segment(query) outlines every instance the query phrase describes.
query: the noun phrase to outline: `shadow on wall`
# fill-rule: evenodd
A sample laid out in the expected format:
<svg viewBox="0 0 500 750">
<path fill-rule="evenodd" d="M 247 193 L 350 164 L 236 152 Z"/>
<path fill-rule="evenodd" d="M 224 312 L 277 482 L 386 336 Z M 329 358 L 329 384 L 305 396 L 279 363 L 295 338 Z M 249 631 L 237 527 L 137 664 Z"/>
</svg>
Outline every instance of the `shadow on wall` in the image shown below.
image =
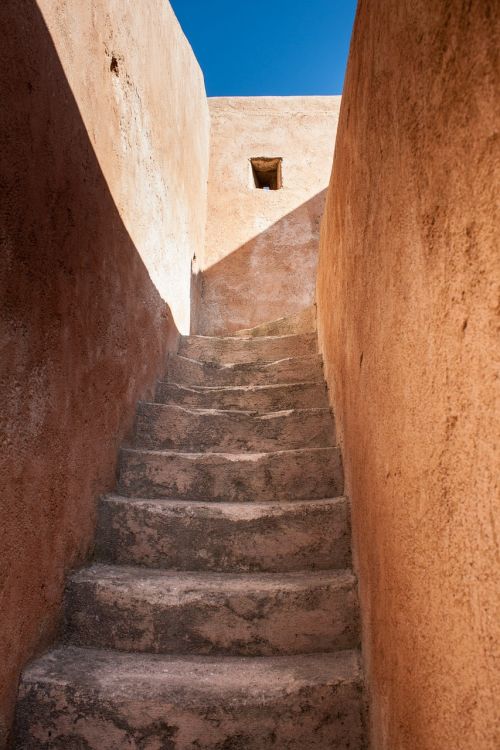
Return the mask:
<svg viewBox="0 0 500 750">
<path fill-rule="evenodd" d="M 2 205 L 0 210 L 1 246 L 0 267 L 1 365 L 0 379 L 1 423 L 0 656 L 0 747 L 6 743 L 20 668 L 53 639 L 57 625 L 65 571 L 86 557 L 93 537 L 96 497 L 113 486 L 117 450 L 132 421 L 137 399 L 151 389 L 164 364 L 166 350 L 174 344 L 177 333 L 168 309 L 155 288 L 112 199 L 48 31 L 34 0 L 4 0 L 0 7 L 0 24 L 6 32 L 0 53 L 2 103 L 0 129 Z"/>
<path fill-rule="evenodd" d="M 290 315 L 312 305 L 314 301 L 319 239 L 319 228 L 327 190 L 323 190 L 217 263 L 202 272 L 198 287 L 198 299 L 192 317 L 196 322 L 196 334 L 220 334 L 254 326 L 286 315 Z"/>
</svg>

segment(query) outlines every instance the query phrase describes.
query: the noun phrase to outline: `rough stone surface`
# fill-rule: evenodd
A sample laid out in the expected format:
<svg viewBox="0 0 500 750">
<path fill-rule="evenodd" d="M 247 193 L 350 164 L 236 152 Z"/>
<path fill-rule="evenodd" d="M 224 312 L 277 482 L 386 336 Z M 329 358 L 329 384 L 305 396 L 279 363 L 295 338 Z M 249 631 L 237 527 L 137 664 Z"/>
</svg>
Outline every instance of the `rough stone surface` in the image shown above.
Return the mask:
<svg viewBox="0 0 500 750">
<path fill-rule="evenodd" d="M 192 332 L 208 334 L 223 334 L 301 311 L 313 304 L 320 221 L 330 174 L 334 142 L 341 96 L 313 97 L 251 97 L 211 98 L 209 102 L 211 121 L 211 146 L 208 189 L 208 217 L 205 250 L 198 258 L 201 279 L 199 304 Z M 250 157 L 282 157 L 283 188 L 279 190 L 263 191 L 252 186 Z"/>
<path fill-rule="evenodd" d="M 97 564 L 76 573 L 70 578 L 65 595 L 67 639 L 76 645 L 116 649 L 135 652 L 246 655 L 250 656 L 321 652 L 349 649 L 359 645 L 359 626 L 355 578 L 350 571 L 336 571 L 244 574 L 177 572 Z"/>
<path fill-rule="evenodd" d="M 118 487 L 121 493 L 127 496 L 237 502 L 288 501 L 323 498 L 343 494 L 343 477 L 339 449 L 330 447 L 293 450 L 268 453 L 187 453 L 168 451 L 154 451 L 142 449 L 122 449 Z"/>
<path fill-rule="evenodd" d="M 316 332 L 316 306 L 312 305 L 292 315 L 278 318 L 275 320 L 263 323 L 250 328 L 238 330 L 231 335 L 238 336 L 248 337 L 288 335 Z"/>
<path fill-rule="evenodd" d="M 202 362 L 180 356 L 176 354 L 170 354 L 168 360 L 168 377 L 170 381 L 190 385 L 202 385 L 214 387 L 227 385 L 231 386 L 250 385 L 254 386 L 259 385 L 283 384 L 297 382 L 323 381 L 322 362 L 321 356 L 317 354 L 292 357 L 266 363 L 247 363 L 219 365 L 213 362 Z"/>
<path fill-rule="evenodd" d="M 500 633 L 498 574 L 500 528 L 498 439 L 499 247 L 500 121 L 499 8 L 498 1 L 361 0 L 358 10 L 344 90 L 332 179 L 323 228 L 318 280 L 318 328 L 345 463 L 348 492 L 352 502 L 355 550 L 360 580 L 365 652 L 371 696 L 373 750 L 496 750 L 500 745 L 498 702 L 500 691 L 499 653 Z"/>
<path fill-rule="evenodd" d="M 192 359 L 223 364 L 233 364 L 249 362 L 270 362 L 296 356 L 312 355 L 318 352 L 317 332 L 304 333 L 306 334 L 278 336 L 267 335 L 263 337 L 228 337 L 184 336 L 180 339 L 178 353 L 182 356 Z"/>
<path fill-rule="evenodd" d="M 164 404 L 142 404 L 135 437 L 137 449 L 124 449 L 119 484 L 122 494 L 103 498 L 100 508 L 94 565 L 76 571 L 66 584 L 63 642 L 72 646 L 49 653 L 27 670 L 21 683 L 16 735 L 16 748 L 135 749 L 149 748 L 235 750 L 270 747 L 288 749 L 333 747 L 360 750 L 364 747 L 362 686 L 357 651 L 360 635 L 357 583 L 351 567 L 348 503 L 340 494 L 344 478 L 328 409 L 316 409 L 297 414 L 190 410 Z M 240 338 L 237 349 L 245 360 L 245 346 L 254 355 L 283 355 L 282 336 L 258 340 Z M 147 449 L 144 445 L 173 439 L 198 448 L 198 453 Z M 213 453 L 214 443 L 235 446 L 244 441 L 239 453 Z M 221 353 L 221 340 L 215 339 L 213 353 L 205 339 L 202 353 L 208 360 Z M 250 362 L 245 370 L 259 379 L 265 370 L 263 363 Z M 299 441 L 302 432 L 303 444 L 294 450 L 281 450 L 283 444 Z M 311 337 L 300 337 L 306 350 Z"/>
<path fill-rule="evenodd" d="M 167 381 L 160 381 L 157 386 L 156 397 L 156 402 L 177 404 L 181 406 L 208 409 L 253 411 L 264 413 L 293 409 L 323 408 L 329 406 L 325 382 L 299 382 L 291 384 L 277 384 L 273 385 L 224 387 L 185 386 Z"/>
<path fill-rule="evenodd" d="M 306 409 L 279 411 L 261 415 L 242 411 L 192 410 L 177 406 L 149 403 L 141 403 L 138 410 L 133 444 L 150 449 L 163 449 L 198 452 L 211 450 L 220 452 L 271 451 L 278 449 L 297 449 L 303 447 L 322 447 L 335 445 L 335 433 L 330 409 Z"/>
<path fill-rule="evenodd" d="M 0 748 L 6 739 L 20 668 L 53 638 L 59 613 L 65 572 L 86 557 L 92 539 L 97 496 L 113 487 L 118 446 L 131 426 L 137 400 L 148 397 L 157 378 L 164 374 L 165 351 L 174 349 L 178 329 L 189 333 L 190 258 L 203 243 L 208 155 L 208 111 L 201 71 L 166 0 L 152 0 L 140 5 L 109 0 L 2 0 L 0 7 L 0 153 L 0 320 L 2 353 L 0 367 L 0 479 Z M 190 169 L 175 154 L 189 154 Z"/>
<path fill-rule="evenodd" d="M 249 571 L 274 572 L 345 568 L 351 564 L 349 509 L 346 498 L 288 503 L 208 503 L 141 499 L 107 496 L 101 501 L 95 553 L 97 559 L 115 563 L 182 570 L 200 570 L 226 572 L 244 572 Z"/>
<path fill-rule="evenodd" d="M 27 669 L 20 694 L 17 750 L 83 750 L 157 749 L 166 750 L 259 750 L 270 747 L 280 750 L 322 750 L 331 746 L 338 750 L 365 750 L 361 702 L 362 678 L 357 653 L 351 652 L 285 657 L 173 657 L 153 655 L 133 655 L 70 647 L 51 652 Z"/>
</svg>

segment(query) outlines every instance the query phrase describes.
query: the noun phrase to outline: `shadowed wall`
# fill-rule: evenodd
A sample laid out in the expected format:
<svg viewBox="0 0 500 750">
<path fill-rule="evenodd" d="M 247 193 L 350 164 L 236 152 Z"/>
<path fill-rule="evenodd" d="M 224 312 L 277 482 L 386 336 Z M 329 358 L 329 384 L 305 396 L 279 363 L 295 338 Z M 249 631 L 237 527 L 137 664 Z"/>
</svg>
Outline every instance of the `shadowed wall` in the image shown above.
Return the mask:
<svg viewBox="0 0 500 750">
<path fill-rule="evenodd" d="M 205 249 L 197 259 L 201 278 L 200 293 L 194 325 L 196 332 L 208 334 L 221 333 L 248 327 L 305 309 L 313 303 L 319 238 L 319 228 L 330 171 L 340 100 L 339 96 L 326 97 L 234 97 L 209 99 L 211 122 L 211 137 L 208 194 L 208 217 Z M 282 157 L 283 189 L 265 191 L 254 187 L 249 159 L 257 157 Z"/>
<path fill-rule="evenodd" d="M 167 350 L 175 345 L 178 327 L 189 328 L 190 259 L 203 241 L 205 218 L 204 208 L 208 157 L 208 113 L 200 70 L 166 1 L 154 0 L 139 15 L 130 4 L 109 0 L 35 3 L 31 0 L 4 0 L 0 6 L 2 41 L 0 49 L 1 121 L 0 297 L 1 349 L 0 392 L 1 481 L 0 514 L 0 747 L 6 740 L 19 672 L 26 661 L 54 638 L 65 572 L 87 555 L 93 534 L 96 499 L 113 485 L 117 449 L 132 420 L 137 400 L 151 391 L 157 376 L 162 372 Z M 187 153 L 194 171 L 184 168 Z"/>
<path fill-rule="evenodd" d="M 323 221 L 317 288 L 319 335 L 342 444 L 347 486 L 353 504 L 353 526 L 364 623 L 364 649 L 371 699 L 373 750 L 493 750 L 500 745 L 498 717 L 500 620 L 498 608 L 499 469 L 498 454 L 499 217 L 498 213 L 500 96 L 498 55 L 499 19 L 497 2 L 409 0 L 360 1 L 358 8 L 341 108 L 333 172 Z"/>
</svg>

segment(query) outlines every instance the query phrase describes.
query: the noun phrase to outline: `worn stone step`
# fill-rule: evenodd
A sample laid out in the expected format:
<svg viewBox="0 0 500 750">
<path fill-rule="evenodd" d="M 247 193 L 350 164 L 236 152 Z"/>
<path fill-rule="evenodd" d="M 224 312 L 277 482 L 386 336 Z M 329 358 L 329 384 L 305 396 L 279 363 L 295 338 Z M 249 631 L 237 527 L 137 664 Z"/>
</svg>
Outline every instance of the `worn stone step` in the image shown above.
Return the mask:
<svg viewBox="0 0 500 750">
<path fill-rule="evenodd" d="M 220 337 L 195 335 L 181 337 L 178 350 L 179 355 L 204 362 L 215 362 L 223 364 L 270 362 L 292 357 L 317 354 L 318 350 L 317 333 L 302 334 L 281 336 L 247 337 Z"/>
<path fill-rule="evenodd" d="M 263 323 L 250 328 L 242 329 L 230 335 L 237 336 L 249 337 L 287 335 L 314 332 L 316 331 L 316 306 L 314 305 L 294 314 Z"/>
<path fill-rule="evenodd" d="M 328 399 L 326 386 L 324 382 L 308 382 L 283 385 L 278 384 L 274 385 L 223 387 L 184 386 L 179 384 L 160 381 L 157 386 L 155 398 L 157 402 L 175 404 L 189 408 L 228 410 L 232 409 L 252 411 L 262 413 L 291 409 L 328 408 Z"/>
<path fill-rule="evenodd" d="M 136 419 L 134 446 L 152 449 L 163 449 L 200 452 L 204 451 L 221 452 L 234 452 L 249 451 L 262 452 L 309 447 L 325 447 L 335 445 L 335 433 L 331 412 L 327 409 L 290 410 L 260 415 L 254 413 L 237 411 L 195 410 L 173 405 L 165 405 L 154 403 L 140 403 Z"/>
<path fill-rule="evenodd" d="M 65 647 L 53 650 L 30 665 L 25 671 L 20 684 L 16 726 L 16 750 L 47 750 L 52 747 L 73 750 L 154 750 L 237 750 L 326 750 L 361 750 L 365 748 L 363 733 L 362 678 L 359 657 L 355 651 L 280 657 L 178 657 Z"/>
<path fill-rule="evenodd" d="M 317 499 L 343 494 L 343 478 L 339 448 L 330 447 L 259 453 L 188 453 L 131 449 L 122 449 L 119 482 L 119 492 L 124 495 L 154 498 L 160 497 L 182 499 L 239 502 L 252 501 L 263 502 Z"/>
<path fill-rule="evenodd" d="M 72 574 L 66 589 L 66 638 L 76 645 L 142 652 L 243 655 L 253 656 L 318 652 L 349 649 L 359 645 L 358 609 L 355 578 L 350 571 L 233 574 L 221 573 L 178 572 L 96 564 Z"/>
<path fill-rule="evenodd" d="M 113 563 L 180 570 L 232 572 L 276 572 L 335 569 L 349 567 L 351 558 L 349 504 L 345 497 L 322 500 L 285 503 L 208 503 L 167 500 L 149 500 L 112 495 L 103 498 L 100 502 L 95 552 L 96 559 Z"/>
<path fill-rule="evenodd" d="M 202 362 L 175 354 L 170 354 L 168 358 L 167 371 L 167 381 L 186 385 L 225 386 L 260 385 L 283 384 L 310 381 L 323 381 L 322 360 L 320 354 L 292 357 L 268 363 L 219 364 L 212 362 Z"/>
</svg>

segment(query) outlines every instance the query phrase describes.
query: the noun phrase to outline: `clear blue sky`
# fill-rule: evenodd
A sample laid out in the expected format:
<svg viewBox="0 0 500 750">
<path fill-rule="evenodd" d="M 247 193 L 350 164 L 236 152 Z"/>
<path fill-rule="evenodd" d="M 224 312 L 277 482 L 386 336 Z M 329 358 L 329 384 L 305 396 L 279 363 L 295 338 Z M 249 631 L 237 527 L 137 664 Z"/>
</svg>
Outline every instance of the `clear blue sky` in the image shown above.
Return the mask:
<svg viewBox="0 0 500 750">
<path fill-rule="evenodd" d="M 289 95 L 341 94 L 350 38 L 357 0 L 170 0 L 174 10 L 204 72 L 208 96 Z"/>
</svg>

